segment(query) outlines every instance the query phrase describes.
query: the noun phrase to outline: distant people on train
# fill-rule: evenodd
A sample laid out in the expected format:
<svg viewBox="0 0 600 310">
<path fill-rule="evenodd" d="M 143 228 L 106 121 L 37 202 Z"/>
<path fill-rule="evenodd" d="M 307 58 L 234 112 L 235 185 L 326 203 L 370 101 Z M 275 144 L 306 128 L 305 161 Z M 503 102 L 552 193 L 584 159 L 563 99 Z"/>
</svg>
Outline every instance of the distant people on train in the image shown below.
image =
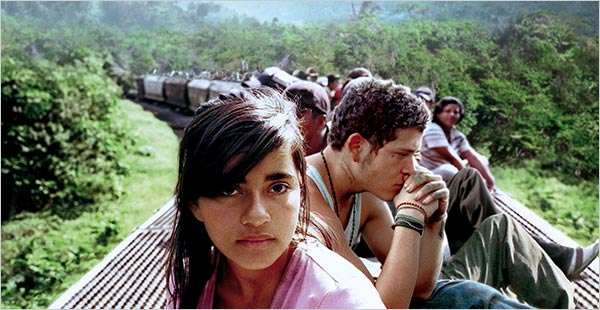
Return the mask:
<svg viewBox="0 0 600 310">
<path fill-rule="evenodd" d="M 210 79 L 210 72 L 206 70 L 202 70 L 198 77 L 200 79 Z"/>
<path fill-rule="evenodd" d="M 307 201 L 303 142 L 292 103 L 285 100 L 278 92 L 268 89 L 251 89 L 223 95 L 199 107 L 182 137 L 179 158 L 179 170 L 175 201 L 177 213 L 169 245 L 166 278 L 168 285 L 168 308 L 285 308 L 296 309 L 331 308 L 385 308 L 378 294 L 368 279 L 351 264 L 326 247 L 331 239 L 324 223 L 315 221 Z"/>
<path fill-rule="evenodd" d="M 421 165 L 439 175 L 446 181 L 447 181 L 459 171 L 468 166 L 478 170 L 486 182 L 487 188 L 493 192 L 495 188 L 495 179 L 489 168 L 489 160 L 474 150 L 470 145 L 466 137 L 456 126 L 461 121 L 465 114 L 465 109 L 463 103 L 457 98 L 448 96 L 443 98 L 435 104 L 433 112 L 433 119 L 431 125 L 425 130 L 422 141 L 421 150 Z"/>
<path fill-rule="evenodd" d="M 292 75 L 296 77 L 301 80 L 307 80 L 307 76 L 305 72 L 303 70 L 297 69 L 295 70 L 294 70 Z"/>
<path fill-rule="evenodd" d="M 443 232 L 448 200 L 448 191 L 440 177 L 419 168 L 413 157 L 429 119 L 429 110 L 402 86 L 369 78 L 361 78 L 349 83 L 347 91 L 334 114 L 327 148 L 319 153 L 307 157 L 311 208 L 322 215 L 334 230 L 334 250 L 343 256 L 368 275 L 368 271 L 352 250 L 362 238 L 383 265 L 380 275 L 375 284 L 386 306 L 396 308 L 419 307 L 423 308 L 516 307 L 525 306 L 508 299 L 489 287 L 469 281 L 438 280 Z M 532 305 L 548 308 L 573 306 L 573 288 L 564 275 L 516 222 L 506 215 L 496 215 L 481 223 L 474 235 L 443 269 L 439 278 L 476 280 L 501 289 L 509 288 L 521 298 Z M 464 188 L 461 192 L 449 194 L 465 198 L 467 204 L 470 184 L 463 183 Z M 397 214 L 395 219 L 385 202 L 394 200 Z M 435 286 L 435 294 L 430 293 Z"/>
<path fill-rule="evenodd" d="M 327 90 L 331 105 L 332 109 L 332 110 L 342 97 L 342 91 L 340 83 L 340 76 L 337 74 L 329 74 L 327 77 L 328 82 L 327 86 Z"/>
<path fill-rule="evenodd" d="M 296 77 L 291 75 L 285 71 L 275 66 L 266 68 L 257 78 L 253 78 L 249 80 L 241 82 L 242 87 L 250 88 L 263 87 L 268 87 L 276 89 L 282 92 L 285 88 L 295 82 L 300 80 Z"/>
<path fill-rule="evenodd" d="M 241 83 L 242 87 L 248 88 L 252 88 L 267 87 L 280 89 L 280 86 L 276 85 L 275 81 L 272 79 L 272 75 L 266 72 L 262 72 L 257 78 L 253 77 L 248 80 L 244 81 Z"/>
<path fill-rule="evenodd" d="M 226 69 L 222 69 L 220 74 L 219 77 L 222 80 L 228 80 L 229 76 L 229 75 Z"/>
<path fill-rule="evenodd" d="M 306 69 L 307 79 L 308 81 L 317 82 L 318 77 L 319 79 L 319 74 L 317 69 L 313 67 L 310 67 Z"/>
<path fill-rule="evenodd" d="M 242 82 L 248 81 L 254 77 L 252 76 L 251 72 L 246 72 L 242 74 L 241 79 Z"/>
<path fill-rule="evenodd" d="M 254 77 L 258 77 L 262 72 L 263 71 L 260 66 L 256 66 L 255 69 L 254 71 L 253 69 L 253 75 Z"/>
<path fill-rule="evenodd" d="M 432 111 L 435 104 L 435 93 L 429 87 L 425 86 L 421 86 L 416 90 L 414 94 L 422 99 L 430 109 Z"/>
<path fill-rule="evenodd" d="M 344 93 L 344 89 L 348 83 L 354 79 L 361 77 L 373 77 L 372 73 L 367 69 L 362 67 L 357 67 L 350 71 L 350 73 L 348 74 L 344 83 L 342 86 L 342 94 Z"/>
<path fill-rule="evenodd" d="M 297 115 L 300 121 L 301 131 L 305 141 L 305 152 L 307 156 L 321 151 L 327 144 L 327 138 L 329 131 L 327 123 L 330 110 L 330 101 L 324 88 L 312 82 L 306 81 L 298 81 L 287 87 L 284 92 L 288 99 L 296 103 L 296 107 Z"/>
</svg>

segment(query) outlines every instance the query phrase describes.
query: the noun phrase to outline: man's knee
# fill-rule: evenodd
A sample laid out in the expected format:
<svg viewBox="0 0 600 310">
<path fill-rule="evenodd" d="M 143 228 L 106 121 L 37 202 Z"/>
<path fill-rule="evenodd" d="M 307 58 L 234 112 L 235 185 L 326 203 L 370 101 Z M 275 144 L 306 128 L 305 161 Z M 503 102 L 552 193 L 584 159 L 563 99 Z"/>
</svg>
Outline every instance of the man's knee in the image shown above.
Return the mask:
<svg viewBox="0 0 600 310">
<path fill-rule="evenodd" d="M 510 231 L 515 224 L 514 220 L 507 214 L 503 213 L 499 213 L 490 216 L 483 221 L 480 227 L 481 230 L 486 231 L 493 231 L 491 230 L 503 232 Z"/>
<path fill-rule="evenodd" d="M 478 190 L 477 188 L 485 185 L 483 179 L 478 171 L 474 169 L 469 167 L 465 167 L 456 173 L 453 177 L 446 181 L 448 189 L 455 188 L 451 192 L 461 191 L 465 191 Z"/>
<path fill-rule="evenodd" d="M 481 176 L 477 170 L 473 168 L 469 167 L 465 167 L 456 173 L 456 174 L 451 180 L 452 182 L 452 179 L 464 180 L 481 179 Z"/>
</svg>

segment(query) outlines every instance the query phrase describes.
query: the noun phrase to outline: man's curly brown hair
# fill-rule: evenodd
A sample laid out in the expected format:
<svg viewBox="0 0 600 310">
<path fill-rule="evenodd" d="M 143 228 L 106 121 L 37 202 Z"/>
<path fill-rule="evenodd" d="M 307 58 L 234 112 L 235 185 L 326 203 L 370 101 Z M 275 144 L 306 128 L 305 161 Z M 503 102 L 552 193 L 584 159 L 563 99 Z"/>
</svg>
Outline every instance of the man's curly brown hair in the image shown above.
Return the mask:
<svg viewBox="0 0 600 310">
<path fill-rule="evenodd" d="M 332 126 L 329 136 L 329 143 L 334 150 L 341 150 L 345 142 L 351 134 L 358 133 L 370 142 L 374 147 L 374 153 L 386 143 L 396 139 L 395 133 L 397 129 L 413 128 L 423 132 L 430 121 L 431 113 L 425 104 L 418 98 L 411 94 L 410 89 L 400 84 L 395 84 L 390 80 L 381 80 L 370 78 L 365 78 L 349 88 L 336 109 L 332 121 Z"/>
</svg>

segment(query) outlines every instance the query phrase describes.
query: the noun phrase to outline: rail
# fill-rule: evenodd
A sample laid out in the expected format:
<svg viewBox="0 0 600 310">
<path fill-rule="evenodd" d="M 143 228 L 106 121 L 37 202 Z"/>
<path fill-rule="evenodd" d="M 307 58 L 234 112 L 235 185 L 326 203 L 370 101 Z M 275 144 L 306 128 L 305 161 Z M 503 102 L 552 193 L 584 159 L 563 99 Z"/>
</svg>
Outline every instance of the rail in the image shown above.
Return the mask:
<svg viewBox="0 0 600 310">
<path fill-rule="evenodd" d="M 164 308 L 166 304 L 166 283 L 164 274 L 165 248 L 173 223 L 175 212 L 172 199 L 123 241 L 98 264 L 57 299 L 49 308 L 53 309 L 76 308 L 117 308 L 121 309 L 138 308 Z M 578 246 L 578 244 L 511 197 L 506 193 L 499 191 L 494 196 L 494 200 L 499 209 L 513 217 L 528 231 L 558 243 L 570 246 Z M 580 278 L 574 281 L 576 307 L 582 309 L 600 309 L 600 286 L 599 259 L 597 259 L 583 271 Z"/>
</svg>

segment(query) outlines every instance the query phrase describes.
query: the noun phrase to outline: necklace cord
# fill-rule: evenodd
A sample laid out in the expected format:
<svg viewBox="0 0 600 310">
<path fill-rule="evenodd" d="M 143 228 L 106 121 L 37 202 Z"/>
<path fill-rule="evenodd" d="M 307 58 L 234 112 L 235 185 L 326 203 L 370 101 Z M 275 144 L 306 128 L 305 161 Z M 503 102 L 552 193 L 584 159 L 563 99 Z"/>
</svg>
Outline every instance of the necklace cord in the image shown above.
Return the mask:
<svg viewBox="0 0 600 310">
<path fill-rule="evenodd" d="M 337 216 L 339 217 L 339 212 L 337 200 L 334 187 L 333 185 L 331 176 L 330 171 L 328 167 L 328 164 L 324 155 L 324 153 L 322 149 L 320 153 L 321 154 L 323 161 L 328 177 L 329 182 L 331 187 L 334 201 L 334 210 Z"/>
<path fill-rule="evenodd" d="M 328 166 L 326 158 L 325 158 L 323 150 L 321 150 L 320 154 L 321 154 L 323 161 L 328 177 L 329 182 L 331 187 L 334 201 L 334 210 L 338 218 L 339 218 L 339 213 L 338 204 L 330 172 Z M 349 246 L 352 247 L 352 240 L 354 236 L 355 224 L 356 224 L 353 217 L 355 211 L 354 204 L 356 201 L 356 196 L 353 203 L 351 207 L 352 208 L 349 221 L 352 221 L 352 230 L 349 242 Z"/>
</svg>

